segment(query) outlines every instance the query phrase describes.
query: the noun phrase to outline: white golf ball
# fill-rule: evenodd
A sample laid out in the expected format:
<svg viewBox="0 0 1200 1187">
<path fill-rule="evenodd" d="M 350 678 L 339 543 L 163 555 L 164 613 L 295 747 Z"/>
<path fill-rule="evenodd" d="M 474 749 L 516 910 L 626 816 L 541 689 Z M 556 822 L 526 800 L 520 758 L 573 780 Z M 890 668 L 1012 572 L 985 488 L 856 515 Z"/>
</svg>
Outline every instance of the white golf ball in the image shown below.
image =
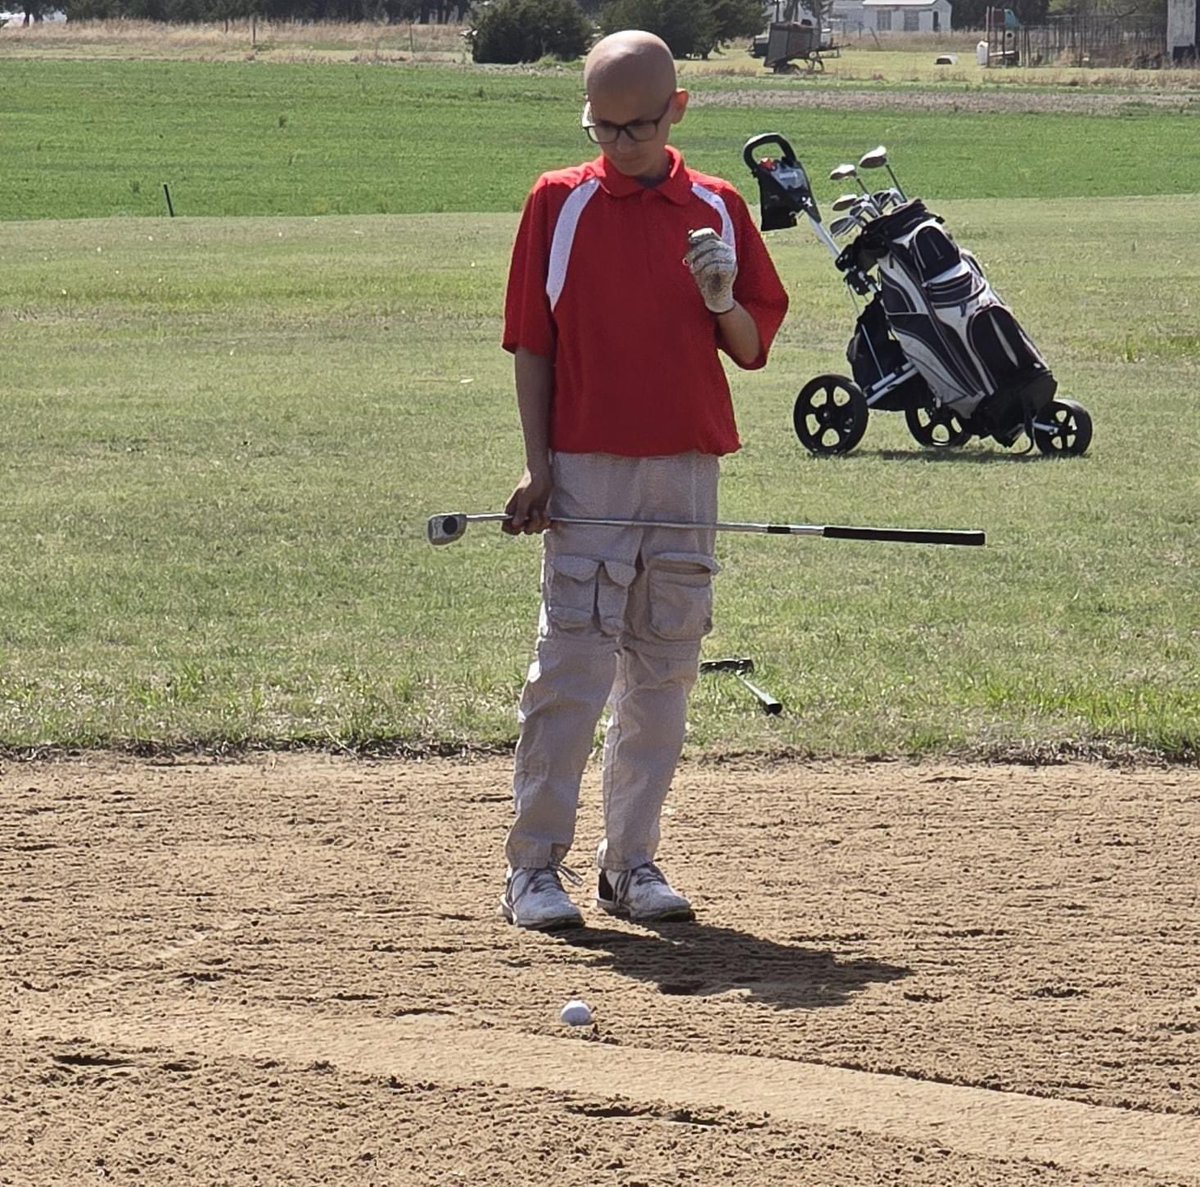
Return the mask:
<svg viewBox="0 0 1200 1187">
<path fill-rule="evenodd" d="M 572 1026 L 583 1026 L 592 1022 L 593 1016 L 591 1008 L 582 1000 L 572 999 L 563 1006 L 560 1012 L 560 1019 L 564 1024 Z"/>
</svg>

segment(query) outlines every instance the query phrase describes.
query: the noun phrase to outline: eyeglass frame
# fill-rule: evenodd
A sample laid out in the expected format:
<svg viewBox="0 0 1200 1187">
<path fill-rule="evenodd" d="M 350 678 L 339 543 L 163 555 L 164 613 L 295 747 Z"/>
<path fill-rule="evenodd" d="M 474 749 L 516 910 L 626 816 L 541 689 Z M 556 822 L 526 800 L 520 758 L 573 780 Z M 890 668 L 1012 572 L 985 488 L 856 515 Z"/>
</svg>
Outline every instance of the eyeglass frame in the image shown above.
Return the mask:
<svg viewBox="0 0 1200 1187">
<path fill-rule="evenodd" d="M 602 146 L 617 143 L 623 132 L 632 143 L 648 143 L 658 131 L 660 125 L 670 112 L 677 96 L 673 91 L 659 117 L 652 119 L 639 119 L 620 124 L 603 121 L 598 122 L 590 118 L 592 114 L 590 100 L 585 102 L 581 118 L 581 126 L 592 143 Z M 614 129 L 611 139 L 599 140 L 596 134 L 601 124 L 607 129 Z M 653 129 L 644 139 L 640 139 L 630 130 L 635 127 L 649 127 Z"/>
</svg>

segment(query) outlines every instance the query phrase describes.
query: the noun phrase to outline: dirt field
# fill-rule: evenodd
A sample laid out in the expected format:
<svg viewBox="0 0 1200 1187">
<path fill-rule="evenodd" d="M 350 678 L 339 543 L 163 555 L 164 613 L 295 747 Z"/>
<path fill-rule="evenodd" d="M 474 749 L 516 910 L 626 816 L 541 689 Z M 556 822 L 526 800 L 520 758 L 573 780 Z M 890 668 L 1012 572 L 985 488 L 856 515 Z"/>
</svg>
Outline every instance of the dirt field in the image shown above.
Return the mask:
<svg viewBox="0 0 1200 1187">
<path fill-rule="evenodd" d="M 694 897 L 700 921 L 648 930 L 587 910 L 589 927 L 565 939 L 517 932 L 495 915 L 508 802 L 506 762 L 365 762 L 310 755 L 156 765 L 106 757 L 6 767 L 0 775 L 0 1184 L 328 1184 L 846 1184 L 1200 1184 L 1200 770 L 877 765 L 686 765 L 671 796 L 661 857 L 674 882 Z M 576 866 L 584 870 L 599 827 L 595 774 L 586 783 Z M 558 1023 L 559 1007 L 576 995 L 595 1007 L 595 1026 L 573 1029 Z"/>
</svg>

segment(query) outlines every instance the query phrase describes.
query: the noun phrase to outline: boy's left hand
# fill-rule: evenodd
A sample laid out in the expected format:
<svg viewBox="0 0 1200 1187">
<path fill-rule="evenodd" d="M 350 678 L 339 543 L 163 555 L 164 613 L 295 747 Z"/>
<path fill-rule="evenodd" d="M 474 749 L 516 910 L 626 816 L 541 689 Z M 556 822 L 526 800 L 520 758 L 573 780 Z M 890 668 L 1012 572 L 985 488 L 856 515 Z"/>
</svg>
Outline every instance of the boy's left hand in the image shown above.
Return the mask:
<svg viewBox="0 0 1200 1187">
<path fill-rule="evenodd" d="M 691 271 L 707 307 L 714 314 L 728 313 L 734 308 L 735 302 L 732 292 L 738 269 L 735 248 L 723 240 L 717 232 L 709 227 L 689 232 L 689 249 L 683 260 Z"/>
</svg>

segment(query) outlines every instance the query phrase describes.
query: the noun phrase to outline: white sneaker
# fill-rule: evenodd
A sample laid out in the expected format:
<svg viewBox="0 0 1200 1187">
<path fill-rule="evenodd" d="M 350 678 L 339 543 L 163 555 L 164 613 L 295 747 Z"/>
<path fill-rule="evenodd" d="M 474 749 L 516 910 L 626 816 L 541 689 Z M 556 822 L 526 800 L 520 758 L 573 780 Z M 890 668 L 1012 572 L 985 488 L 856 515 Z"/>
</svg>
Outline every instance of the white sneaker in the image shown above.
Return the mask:
<svg viewBox="0 0 1200 1187">
<path fill-rule="evenodd" d="M 583 926 L 582 914 L 564 891 L 560 878 L 561 872 L 577 883 L 582 880 L 562 865 L 542 868 L 521 868 L 510 870 L 500 905 L 501 912 L 508 922 L 523 928 L 547 931 Z"/>
<path fill-rule="evenodd" d="M 597 906 L 610 914 L 628 918 L 633 921 L 693 920 L 694 912 L 688 899 L 673 889 L 657 865 L 651 862 L 631 870 L 617 871 L 600 870 L 599 887 L 596 900 Z"/>
</svg>

